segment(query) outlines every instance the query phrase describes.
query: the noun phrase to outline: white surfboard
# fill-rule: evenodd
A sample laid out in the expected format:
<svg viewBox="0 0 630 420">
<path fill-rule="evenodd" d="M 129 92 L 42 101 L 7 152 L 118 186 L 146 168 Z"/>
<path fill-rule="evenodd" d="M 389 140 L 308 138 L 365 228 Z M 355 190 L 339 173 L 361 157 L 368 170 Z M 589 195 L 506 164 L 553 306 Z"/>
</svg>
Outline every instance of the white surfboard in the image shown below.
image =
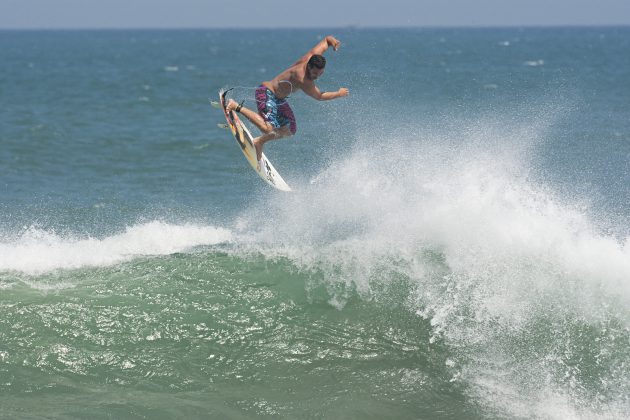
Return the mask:
<svg viewBox="0 0 630 420">
<path fill-rule="evenodd" d="M 226 107 L 227 103 L 226 95 L 227 91 L 221 90 L 219 93 L 219 103 L 224 112 L 228 126 L 250 165 L 262 179 L 275 188 L 282 191 L 292 191 L 291 189 L 276 170 L 263 153 L 260 162 L 256 160 L 256 151 L 252 141 L 254 138 L 246 127 L 239 118 L 236 112 L 232 111 L 227 111 Z"/>
</svg>

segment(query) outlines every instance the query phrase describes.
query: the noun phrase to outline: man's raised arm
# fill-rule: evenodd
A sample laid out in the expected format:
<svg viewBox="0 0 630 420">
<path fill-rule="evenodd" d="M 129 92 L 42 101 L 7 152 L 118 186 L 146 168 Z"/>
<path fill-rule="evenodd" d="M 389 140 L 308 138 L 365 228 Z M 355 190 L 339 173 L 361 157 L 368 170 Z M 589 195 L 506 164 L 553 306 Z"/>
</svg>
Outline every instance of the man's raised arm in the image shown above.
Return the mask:
<svg viewBox="0 0 630 420">
<path fill-rule="evenodd" d="M 309 51 L 309 55 L 322 55 L 329 47 L 333 47 L 336 52 L 340 45 L 340 41 L 339 41 L 330 34 L 323 39 L 314 47 Z"/>
</svg>

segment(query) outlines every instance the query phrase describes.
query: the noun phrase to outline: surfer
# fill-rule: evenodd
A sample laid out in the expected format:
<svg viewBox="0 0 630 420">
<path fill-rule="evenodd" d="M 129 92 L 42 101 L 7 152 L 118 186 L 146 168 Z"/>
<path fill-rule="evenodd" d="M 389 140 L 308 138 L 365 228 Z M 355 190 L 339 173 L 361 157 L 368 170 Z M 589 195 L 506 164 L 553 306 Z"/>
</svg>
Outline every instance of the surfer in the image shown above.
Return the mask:
<svg viewBox="0 0 630 420">
<path fill-rule="evenodd" d="M 350 91 L 346 88 L 341 88 L 335 92 L 321 92 L 314 83 L 323 73 L 326 63 L 326 59 L 322 54 L 330 47 L 337 51 L 341 43 L 332 36 L 327 36 L 290 67 L 282 72 L 270 81 L 264 81 L 255 91 L 258 112 L 248 109 L 231 98 L 227 105 L 227 109 L 239 112 L 260 129 L 263 134 L 253 140 L 257 155 L 257 160 L 260 161 L 264 144 L 268 141 L 290 136 L 296 133 L 297 125 L 293 112 L 286 99 L 293 93 L 300 90 L 317 100 L 330 100 L 347 96 Z"/>
</svg>

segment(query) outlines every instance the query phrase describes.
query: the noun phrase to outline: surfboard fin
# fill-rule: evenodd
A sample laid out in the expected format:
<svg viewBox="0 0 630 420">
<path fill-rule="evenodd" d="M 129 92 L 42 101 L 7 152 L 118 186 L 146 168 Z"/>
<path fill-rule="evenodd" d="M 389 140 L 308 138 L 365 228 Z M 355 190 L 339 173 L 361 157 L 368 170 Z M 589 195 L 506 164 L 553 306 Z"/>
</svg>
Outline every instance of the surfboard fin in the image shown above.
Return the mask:
<svg viewBox="0 0 630 420">
<path fill-rule="evenodd" d="M 217 126 L 222 129 L 228 129 L 230 128 L 228 124 L 224 123 L 218 123 Z"/>
</svg>

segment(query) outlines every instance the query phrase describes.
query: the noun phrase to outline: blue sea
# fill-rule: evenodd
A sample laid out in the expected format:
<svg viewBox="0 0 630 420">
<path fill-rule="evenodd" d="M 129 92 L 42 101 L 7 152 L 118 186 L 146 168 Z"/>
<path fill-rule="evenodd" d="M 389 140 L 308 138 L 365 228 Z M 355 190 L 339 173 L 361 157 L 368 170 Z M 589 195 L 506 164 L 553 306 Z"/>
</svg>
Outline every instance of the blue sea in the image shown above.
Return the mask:
<svg viewBox="0 0 630 420">
<path fill-rule="evenodd" d="M 0 418 L 13 419 L 618 419 L 630 417 L 630 27 L 431 29 L 0 31 Z M 339 52 L 327 51 L 327 70 L 317 83 L 323 92 L 348 87 L 349 97 L 322 103 L 296 92 L 289 100 L 299 123 L 296 136 L 267 143 L 264 152 L 294 191 L 286 194 L 269 187 L 252 171 L 230 133 L 217 127 L 225 117 L 209 105 L 221 88 L 235 87 L 231 96 L 254 108 L 254 87 L 288 67 L 330 32 L 342 42 Z"/>
</svg>

